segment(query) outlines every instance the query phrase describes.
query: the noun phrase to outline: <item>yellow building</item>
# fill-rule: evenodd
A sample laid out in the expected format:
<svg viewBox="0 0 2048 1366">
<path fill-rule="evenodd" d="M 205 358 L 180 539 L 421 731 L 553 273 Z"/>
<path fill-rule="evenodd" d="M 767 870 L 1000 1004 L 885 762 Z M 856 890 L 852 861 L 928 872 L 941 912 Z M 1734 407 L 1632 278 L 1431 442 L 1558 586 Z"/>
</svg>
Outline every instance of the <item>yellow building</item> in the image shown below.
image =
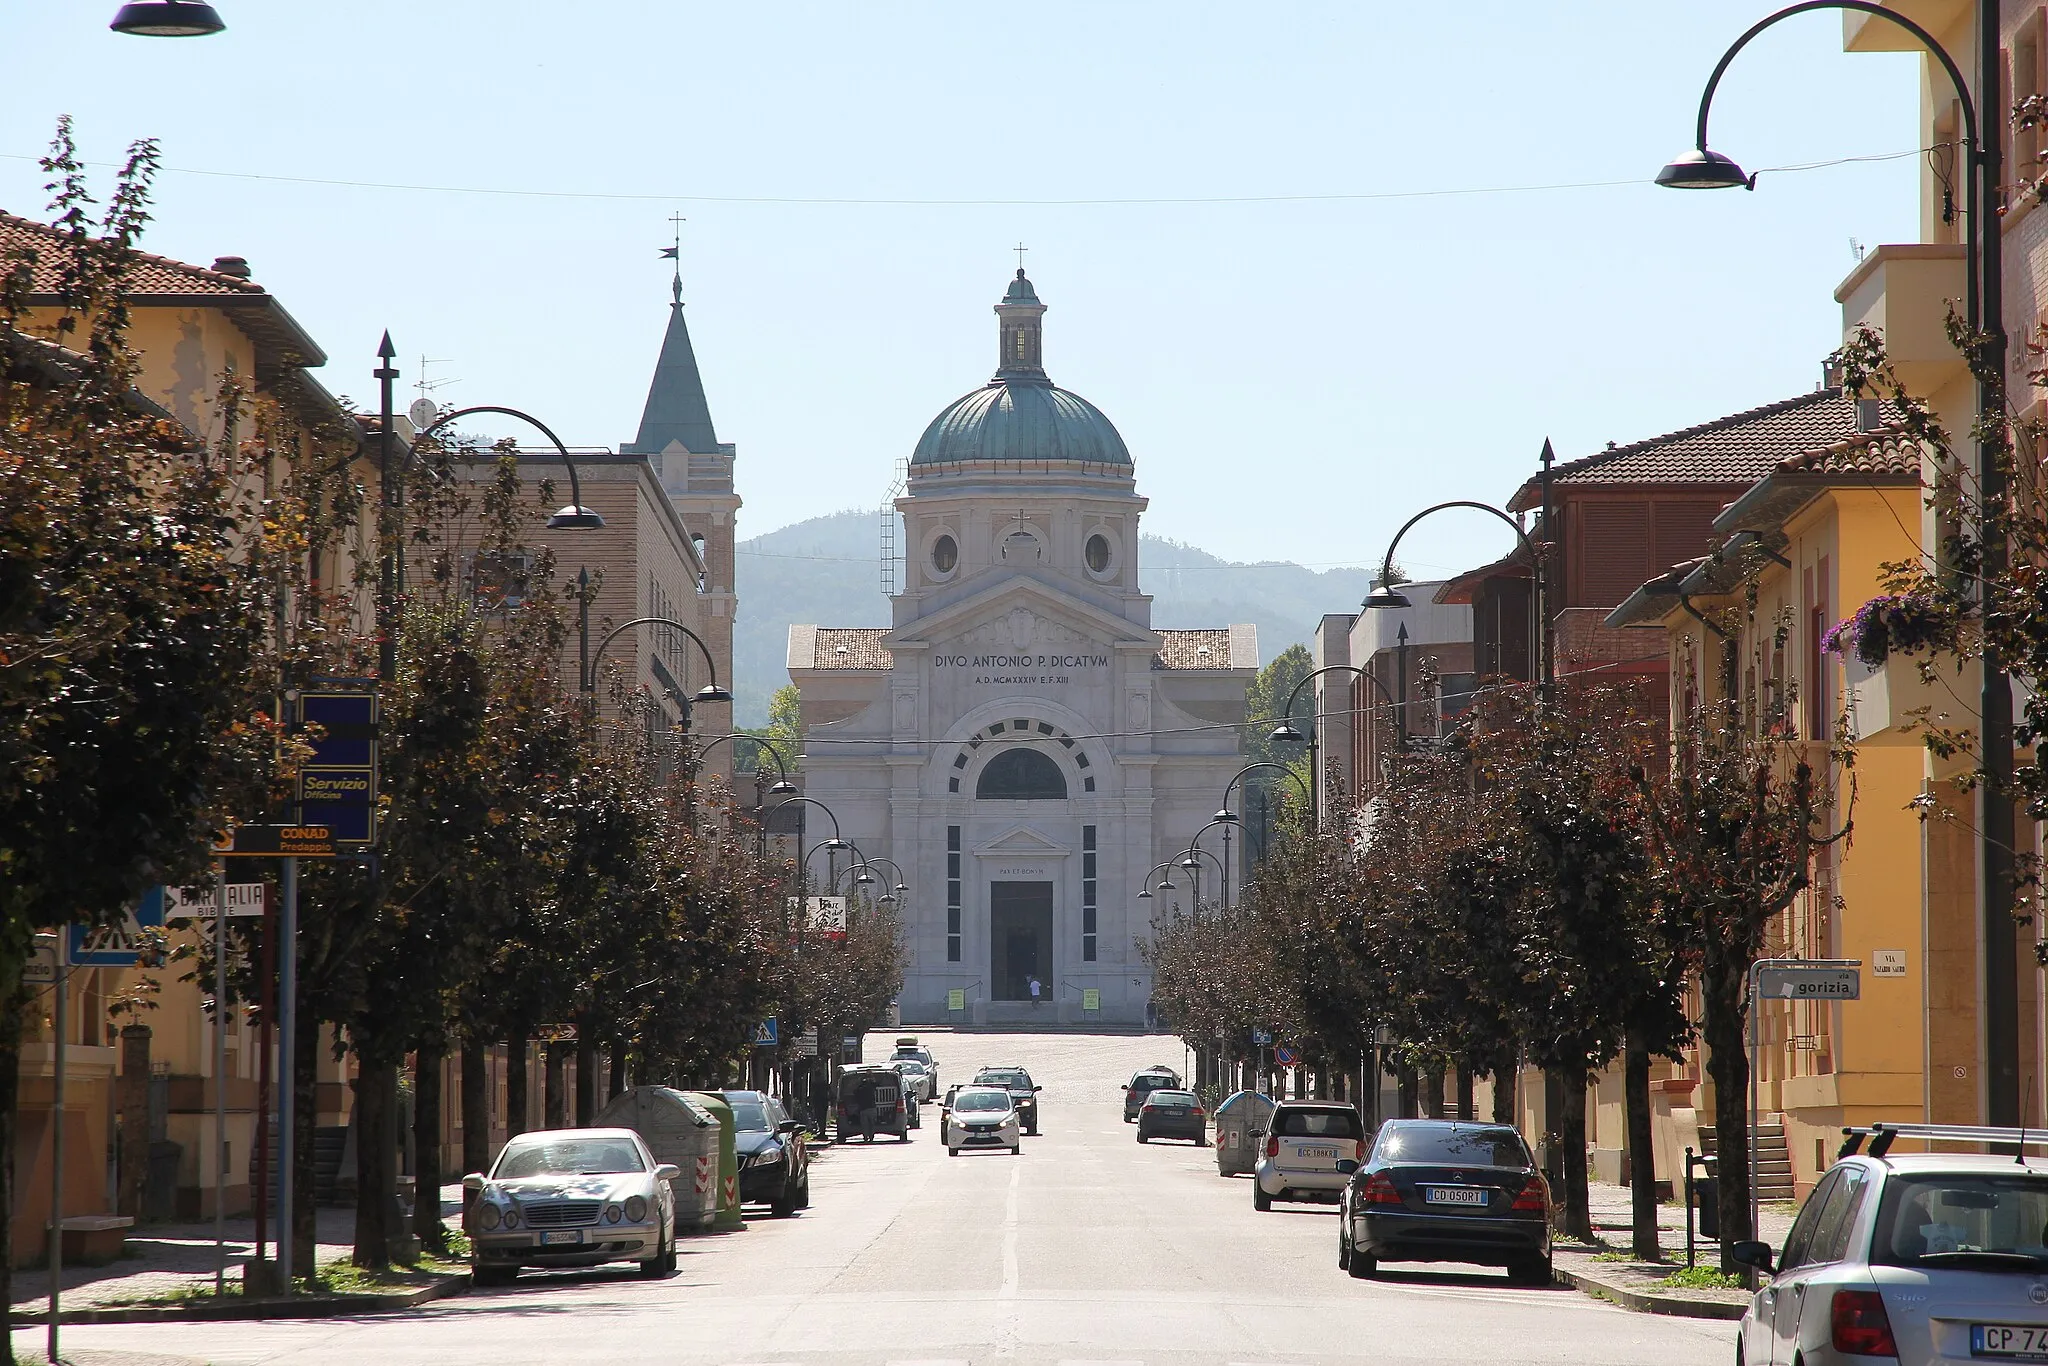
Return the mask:
<svg viewBox="0 0 2048 1366">
<path fill-rule="evenodd" d="M 67 1231 L 122 1217 L 208 1218 L 221 1201 L 232 1214 L 247 1211 L 257 1104 L 257 1033 L 245 1011 L 231 1012 L 226 1023 L 226 1070 L 215 1078 L 215 1025 L 203 1002 L 211 996 L 173 967 L 153 973 L 162 986 L 153 1009 L 123 1012 L 141 972 L 114 968 L 74 968 L 67 982 L 65 1149 Z M 130 281 L 130 345 L 140 359 L 134 387 L 208 446 L 255 439 L 262 407 L 262 435 L 279 461 L 357 452 L 353 419 L 307 371 L 326 362 L 321 349 L 237 257 L 221 257 L 208 269 L 138 252 Z M 30 1007 L 29 1032 L 22 1051 L 13 1258 L 17 1263 L 41 1258 L 49 1216 L 54 1052 L 50 987 Z M 0 260 L 31 250 L 37 255 L 22 328 L 55 341 L 62 304 L 56 291 L 60 238 L 44 224 L 0 212 Z M 346 1091 L 329 1049 L 322 1048 L 321 1124 L 345 1123 Z M 373 553 L 361 527 L 320 569 L 329 583 L 349 583 L 355 557 Z M 250 399 L 231 431 L 221 397 L 223 382 L 239 376 Z M 225 1085 L 226 1131 L 215 1129 L 216 1088 Z M 353 473 L 375 493 L 376 470 L 360 459 Z M 225 1184 L 205 1156 L 225 1144 Z M 366 622 L 372 605 L 356 605 Z"/>
</svg>

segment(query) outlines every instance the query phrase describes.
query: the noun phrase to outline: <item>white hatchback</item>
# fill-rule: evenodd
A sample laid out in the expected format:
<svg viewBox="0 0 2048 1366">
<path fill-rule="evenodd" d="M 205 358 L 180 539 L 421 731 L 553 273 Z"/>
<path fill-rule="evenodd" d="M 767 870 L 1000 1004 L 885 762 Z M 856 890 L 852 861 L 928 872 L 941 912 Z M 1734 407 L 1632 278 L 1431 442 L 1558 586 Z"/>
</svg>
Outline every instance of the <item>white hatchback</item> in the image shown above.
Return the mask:
<svg viewBox="0 0 2048 1366">
<path fill-rule="evenodd" d="M 969 1086 L 957 1090 L 945 1111 L 943 1136 L 949 1156 L 958 1156 L 963 1149 L 1007 1148 L 1013 1155 L 1021 1154 L 1021 1131 L 1017 1112 L 1010 1091 L 1000 1087 Z"/>
<path fill-rule="evenodd" d="M 1888 1357 L 1904 1365 L 2048 1361 L 2048 1162 L 1972 1154 L 1889 1154 L 1889 1138 L 1878 1136 L 1869 1155 L 1845 1155 L 1824 1175 L 1806 1199 L 1775 1261 L 1765 1243 L 1736 1243 L 1730 1257 L 1771 1274 L 1741 1321 L 1737 1366 L 1831 1366 Z M 1901 1126 L 1930 1132 L 1940 1126 Z"/>
</svg>

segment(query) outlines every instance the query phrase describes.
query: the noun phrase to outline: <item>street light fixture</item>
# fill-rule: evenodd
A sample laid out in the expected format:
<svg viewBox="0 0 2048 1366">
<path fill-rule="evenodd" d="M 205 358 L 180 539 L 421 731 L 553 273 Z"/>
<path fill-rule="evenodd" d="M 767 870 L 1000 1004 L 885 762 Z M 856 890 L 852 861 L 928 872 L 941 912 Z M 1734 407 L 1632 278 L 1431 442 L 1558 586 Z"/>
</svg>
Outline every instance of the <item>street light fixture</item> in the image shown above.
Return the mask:
<svg viewBox="0 0 2048 1366">
<path fill-rule="evenodd" d="M 1413 605 L 1411 599 L 1392 585 L 1383 583 L 1373 589 L 1363 601 L 1362 606 L 1367 610 L 1386 609 L 1406 609 Z"/>
<path fill-rule="evenodd" d="M 193 0 L 146 0 L 146 2 L 123 4 L 109 27 L 112 31 L 130 36 L 177 37 L 207 36 L 224 30 L 225 24 L 213 6 Z"/>
<path fill-rule="evenodd" d="M 1755 189 L 1755 176 L 1746 173 L 1729 157 L 1705 148 L 1693 148 L 1681 153 L 1659 171 L 1655 179 L 1656 185 L 1679 189 L 1725 189 L 1736 188 Z"/>
</svg>

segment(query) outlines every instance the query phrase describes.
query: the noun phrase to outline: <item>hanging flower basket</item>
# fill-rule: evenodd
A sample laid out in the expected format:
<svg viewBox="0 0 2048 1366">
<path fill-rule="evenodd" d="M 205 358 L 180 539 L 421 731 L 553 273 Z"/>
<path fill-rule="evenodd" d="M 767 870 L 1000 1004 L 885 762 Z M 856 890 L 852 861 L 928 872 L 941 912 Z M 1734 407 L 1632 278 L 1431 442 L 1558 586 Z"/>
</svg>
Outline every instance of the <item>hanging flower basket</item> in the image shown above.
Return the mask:
<svg viewBox="0 0 2048 1366">
<path fill-rule="evenodd" d="M 1950 621 L 1925 598 L 1917 595 L 1885 595 L 1867 601 L 1850 617 L 1836 624 L 1822 639 L 1823 648 L 1834 653 L 1852 654 L 1873 671 L 1883 666 L 1890 654 L 1914 654 L 1943 645 L 1950 633 Z"/>
</svg>

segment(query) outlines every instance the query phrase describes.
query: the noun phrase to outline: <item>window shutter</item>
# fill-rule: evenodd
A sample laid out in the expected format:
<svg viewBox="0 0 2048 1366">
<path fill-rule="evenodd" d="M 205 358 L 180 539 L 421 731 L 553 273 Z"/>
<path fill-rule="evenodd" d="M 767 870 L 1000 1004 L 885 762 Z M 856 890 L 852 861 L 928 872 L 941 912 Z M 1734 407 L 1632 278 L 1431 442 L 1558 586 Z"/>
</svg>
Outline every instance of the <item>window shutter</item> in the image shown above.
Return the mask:
<svg viewBox="0 0 2048 1366">
<path fill-rule="evenodd" d="M 1571 606 L 1617 606 L 1650 577 L 1649 503 L 1643 502 L 1614 502 L 1586 500 L 1576 507 L 1580 528 L 1580 555 L 1579 594 Z"/>
</svg>

